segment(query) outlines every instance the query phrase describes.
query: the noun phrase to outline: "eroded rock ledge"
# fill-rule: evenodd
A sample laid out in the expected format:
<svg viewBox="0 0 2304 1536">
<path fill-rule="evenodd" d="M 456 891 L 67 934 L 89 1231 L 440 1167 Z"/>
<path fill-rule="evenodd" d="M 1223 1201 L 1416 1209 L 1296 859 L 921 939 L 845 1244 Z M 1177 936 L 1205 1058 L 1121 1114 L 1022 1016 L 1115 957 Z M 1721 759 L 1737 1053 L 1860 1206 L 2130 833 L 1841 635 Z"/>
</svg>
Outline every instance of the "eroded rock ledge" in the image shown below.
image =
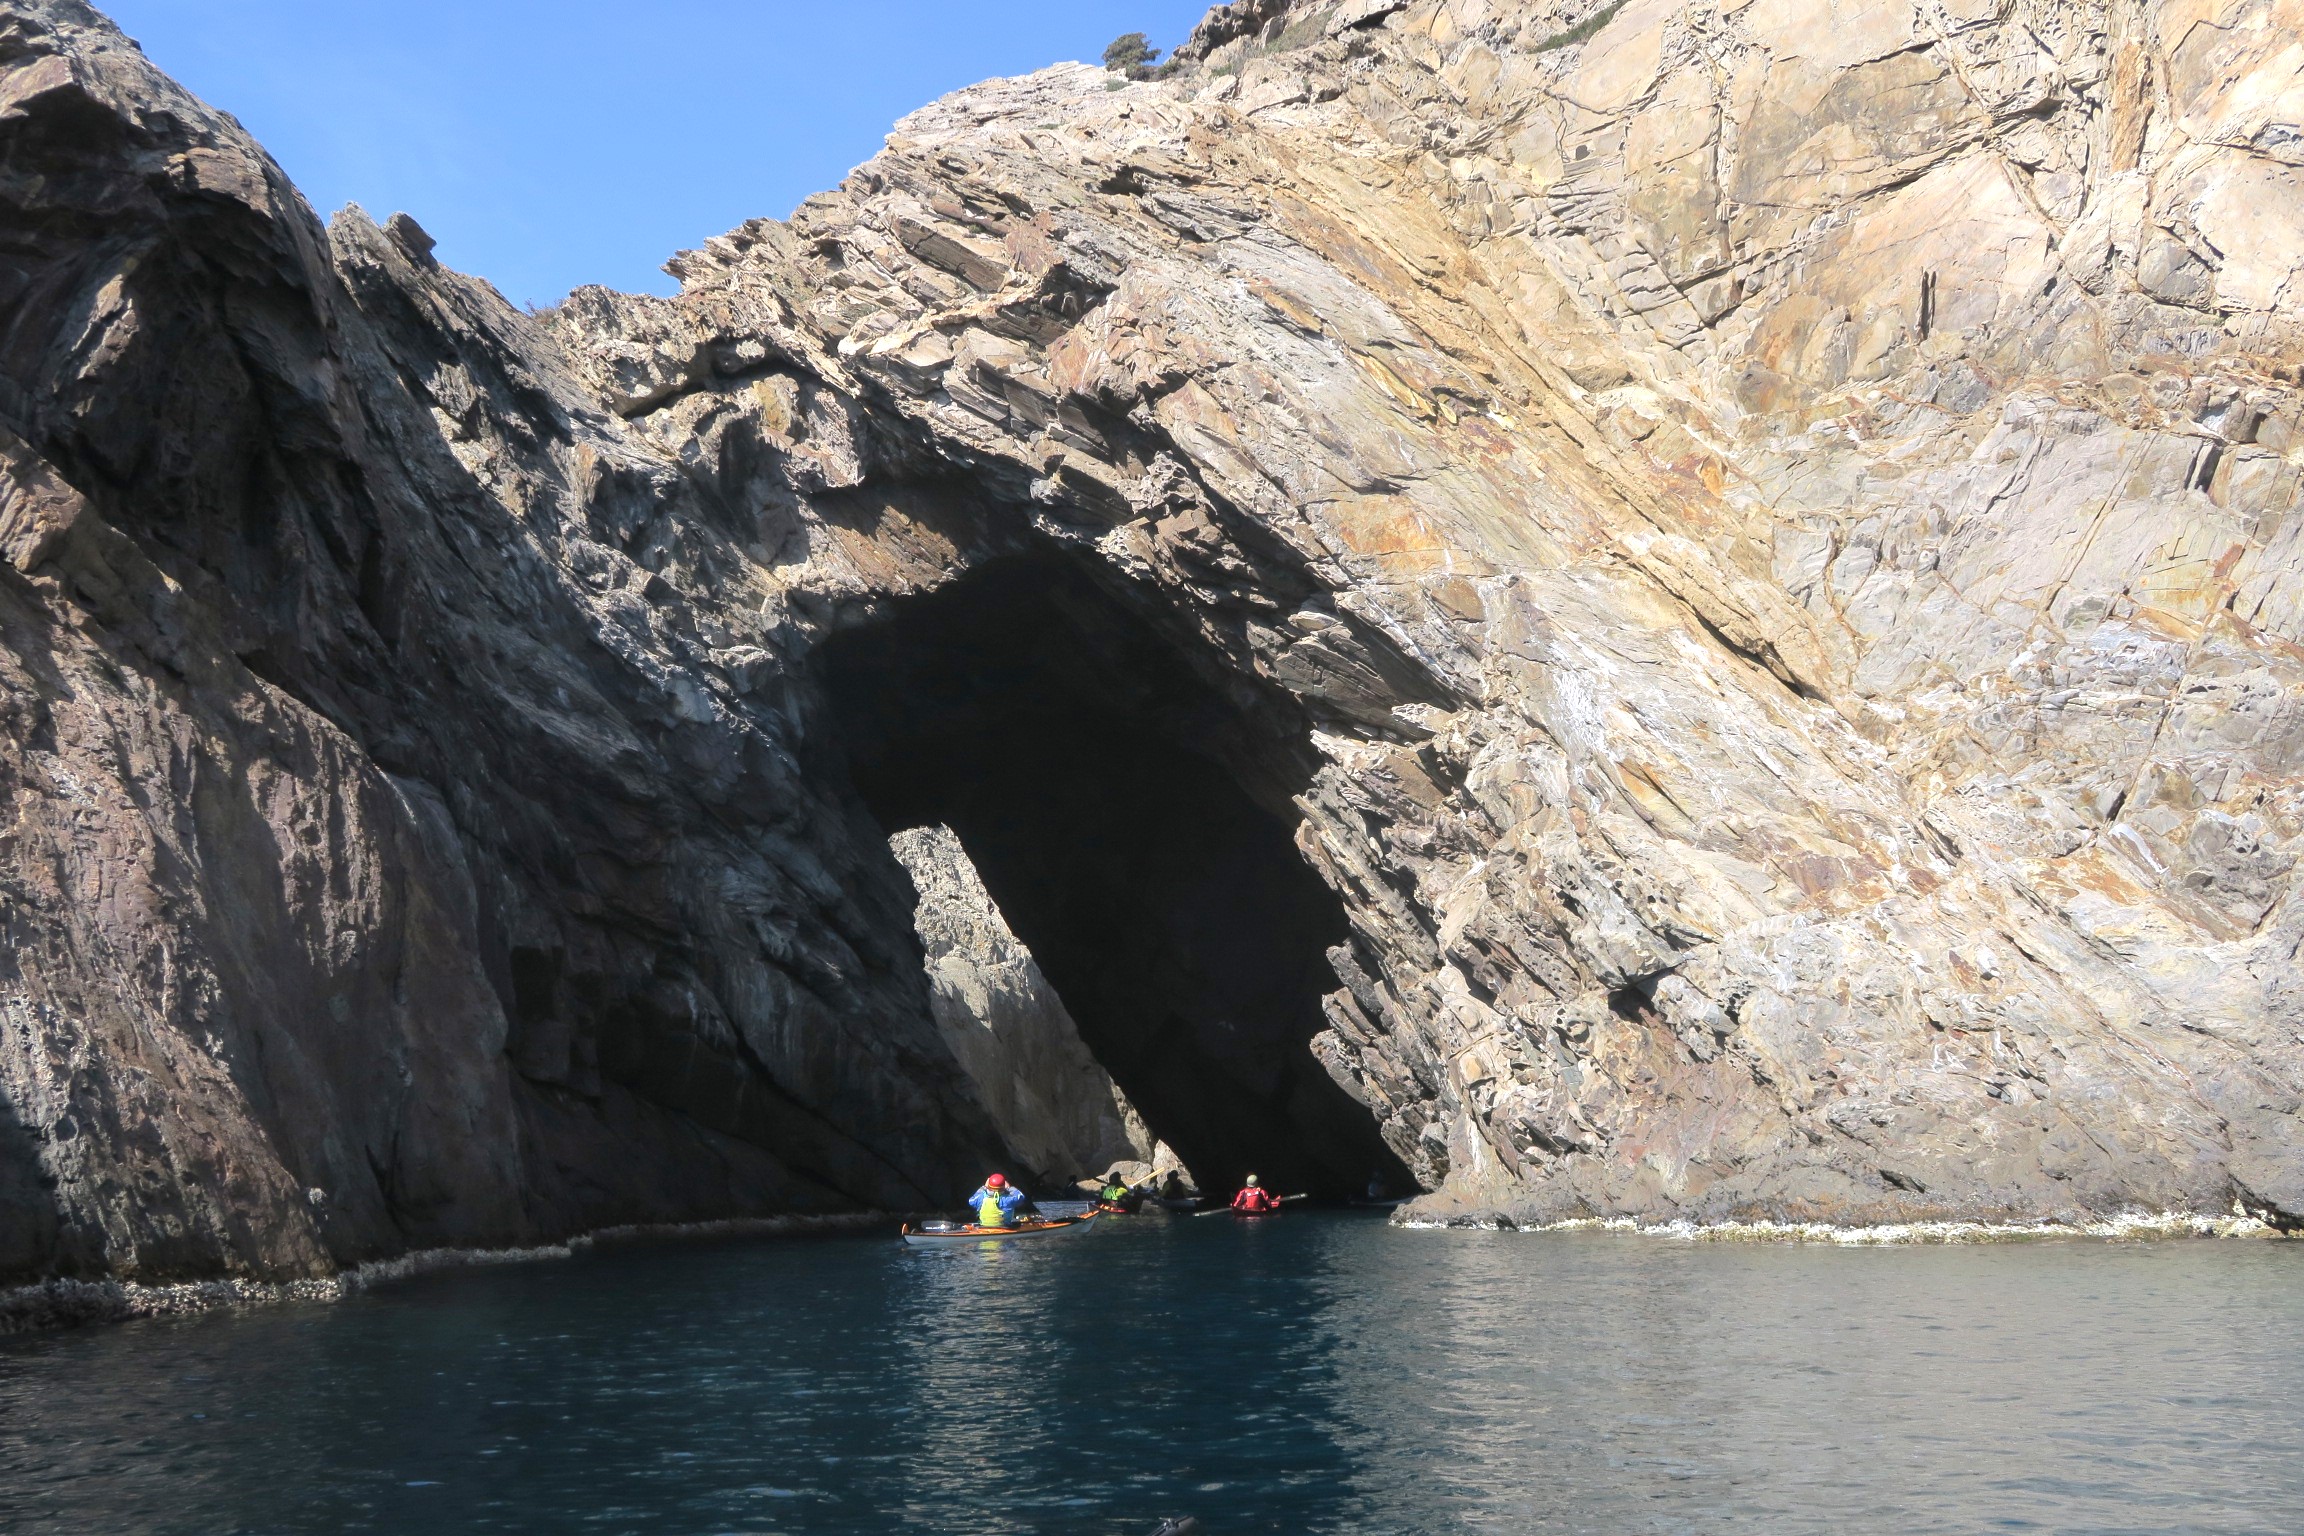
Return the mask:
<svg viewBox="0 0 2304 1536">
<path fill-rule="evenodd" d="M 2294 0 L 1241 1 L 1210 16 L 1175 77 L 1132 84 L 1077 65 L 971 89 L 912 116 L 840 190 L 681 256 L 674 300 L 585 291 L 536 319 L 437 263 L 420 227 L 346 211 L 324 232 L 260 150 L 70 0 L 0 4 L 0 730 L 0 1274 L 296 1277 L 414 1248 L 538 1242 L 594 1225 L 941 1202 L 1005 1150 L 932 1023 L 888 799 L 928 789 L 887 769 L 827 662 L 964 579 L 1049 571 L 1051 666 L 993 704 L 1055 708 L 1085 763 L 1133 740 L 1172 768 L 1102 807 L 1150 858 L 1143 805 L 1220 807 L 1250 848 L 1291 845 L 1311 888 L 1259 852 L 1226 882 L 1276 981 L 1194 937 L 1188 859 L 1134 882 L 1083 865 L 1084 891 L 1159 914 L 1117 956 L 1171 992 L 1091 1010 L 1059 973 L 1100 953 L 985 878 L 1096 1041 L 1120 1051 L 1154 1013 L 1328 1177 L 1374 1146 L 1432 1190 L 1430 1213 L 1863 1222 L 2094 1217 L 2128 1208 L 2304 1215 L 2296 895 L 2304 562 L 2296 550 L 2304 128 Z M 1085 816 L 1100 780 L 1029 789 L 989 757 L 971 769 L 986 825 L 1042 802 Z"/>
</svg>

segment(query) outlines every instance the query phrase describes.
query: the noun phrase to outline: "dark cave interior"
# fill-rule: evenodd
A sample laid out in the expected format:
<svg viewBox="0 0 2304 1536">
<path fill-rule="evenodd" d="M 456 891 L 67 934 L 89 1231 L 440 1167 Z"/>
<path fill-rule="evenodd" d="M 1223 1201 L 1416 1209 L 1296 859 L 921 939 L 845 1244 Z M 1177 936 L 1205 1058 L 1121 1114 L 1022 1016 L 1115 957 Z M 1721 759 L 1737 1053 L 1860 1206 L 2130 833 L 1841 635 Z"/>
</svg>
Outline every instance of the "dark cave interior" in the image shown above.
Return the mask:
<svg viewBox="0 0 2304 1536">
<path fill-rule="evenodd" d="M 1315 763 L 1304 726 L 1283 697 L 1193 666 L 1185 651 L 1058 552 L 1003 557 L 821 644 L 809 665 L 857 790 L 885 830 L 942 821 L 955 831 L 996 902 L 1066 1004 L 1088 1046 L 1156 1132 L 1210 1189 L 1229 1189 L 1251 1169 L 1273 1187 L 1333 1198 L 1359 1192 L 1373 1169 L 1401 1187 L 1408 1179 L 1366 1112 L 1329 1077 L 1307 1046 L 1323 1022 L 1319 998 L 1337 985 L 1325 952 L 1347 936 L 1341 904 L 1293 847 L 1290 797 L 1308 782 Z"/>
</svg>

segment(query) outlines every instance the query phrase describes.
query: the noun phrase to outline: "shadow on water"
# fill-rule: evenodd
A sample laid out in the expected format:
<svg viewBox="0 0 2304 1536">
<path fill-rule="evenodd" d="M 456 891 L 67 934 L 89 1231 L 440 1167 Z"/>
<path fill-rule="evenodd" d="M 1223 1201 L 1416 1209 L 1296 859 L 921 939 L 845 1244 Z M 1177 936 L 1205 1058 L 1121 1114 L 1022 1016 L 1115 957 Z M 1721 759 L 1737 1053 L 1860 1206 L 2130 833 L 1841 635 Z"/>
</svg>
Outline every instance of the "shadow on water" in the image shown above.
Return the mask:
<svg viewBox="0 0 2304 1536">
<path fill-rule="evenodd" d="M 2256 1532 L 2288 1530 L 2304 1487 L 2304 1243 L 2064 1243 L 1860 1251 L 1509 1234 L 1396 1232 L 1371 1219 L 1305 1213 L 1262 1224 L 1148 1218 L 1030 1245 L 914 1253 L 885 1238 L 685 1245 L 428 1278 L 333 1307 L 290 1307 L 22 1341 L 0 1347 L 0 1530 L 47 1533 L 566 1532 L 947 1532 L 965 1536 L 1149 1536 L 1164 1516 L 1195 1515 L 1207 1534 L 1499 1532 Z"/>
</svg>

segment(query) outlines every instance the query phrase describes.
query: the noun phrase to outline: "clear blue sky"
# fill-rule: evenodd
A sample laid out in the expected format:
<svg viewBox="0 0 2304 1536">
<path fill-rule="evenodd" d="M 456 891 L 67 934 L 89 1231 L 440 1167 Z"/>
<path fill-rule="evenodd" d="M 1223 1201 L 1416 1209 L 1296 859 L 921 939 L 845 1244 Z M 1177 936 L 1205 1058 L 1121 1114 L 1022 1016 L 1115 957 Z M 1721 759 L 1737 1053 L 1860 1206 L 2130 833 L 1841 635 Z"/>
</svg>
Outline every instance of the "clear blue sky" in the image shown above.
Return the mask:
<svg viewBox="0 0 2304 1536">
<path fill-rule="evenodd" d="M 514 302 L 552 303 L 581 282 L 670 293 L 662 261 L 756 215 L 782 216 L 875 152 L 895 118 L 957 87 L 1070 59 L 1096 59 L 1114 35 L 1143 30 L 1162 48 L 1182 40 L 1209 0 L 368 0 L 97 0 L 158 64 L 207 101 L 236 115 L 272 152 L 323 215 L 356 201 L 380 219 L 405 209 L 438 239 L 441 260 L 491 279 Z"/>
</svg>

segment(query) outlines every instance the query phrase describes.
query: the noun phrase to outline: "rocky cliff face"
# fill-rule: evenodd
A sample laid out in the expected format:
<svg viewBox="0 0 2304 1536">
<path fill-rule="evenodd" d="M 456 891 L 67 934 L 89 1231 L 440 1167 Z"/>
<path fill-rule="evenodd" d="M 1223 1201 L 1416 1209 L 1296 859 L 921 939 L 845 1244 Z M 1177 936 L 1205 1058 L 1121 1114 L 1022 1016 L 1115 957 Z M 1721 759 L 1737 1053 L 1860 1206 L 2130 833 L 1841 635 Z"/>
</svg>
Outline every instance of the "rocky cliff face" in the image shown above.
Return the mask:
<svg viewBox="0 0 2304 1536">
<path fill-rule="evenodd" d="M 999 1148 L 927 1018 L 910 904 L 877 830 L 805 785 L 764 653 L 745 649 L 762 592 L 735 553 L 716 596 L 670 587 L 620 546 L 667 519 L 713 520 L 677 467 L 642 453 L 492 290 L 434 266 L 420 229 L 347 215 L 324 232 L 246 136 L 163 79 L 93 11 L 62 4 L 0 7 L 0 399 L 7 488 L 0 502 L 0 798 L 0 1272 L 301 1275 L 412 1247 L 529 1241 L 604 1222 L 930 1203 L 964 1191 L 962 1168 Z"/>
<path fill-rule="evenodd" d="M 346 213 L 324 234 L 258 150 L 76 3 L 0 6 L 0 412 L 5 849 L 0 849 L 0 1271 L 304 1273 L 397 1247 L 558 1233 L 589 1222 L 948 1199 L 1000 1147 L 933 1026 L 889 828 L 946 823 L 1150 1126 L 1211 1177 L 1259 1163 L 1336 1186 L 1405 1164 L 1439 1213 L 2034 1217 L 2146 1207 L 2304 1215 L 2297 899 L 2304 569 L 2296 544 L 2304 247 L 2304 12 L 2288 0 L 1405 0 L 1241 0 L 1210 15 L 1173 78 L 1134 83 L 1078 66 L 974 88 L 916 114 L 840 190 L 679 257 L 675 300 L 584 291 L 535 321 L 435 263 L 419 227 Z"/>
</svg>

